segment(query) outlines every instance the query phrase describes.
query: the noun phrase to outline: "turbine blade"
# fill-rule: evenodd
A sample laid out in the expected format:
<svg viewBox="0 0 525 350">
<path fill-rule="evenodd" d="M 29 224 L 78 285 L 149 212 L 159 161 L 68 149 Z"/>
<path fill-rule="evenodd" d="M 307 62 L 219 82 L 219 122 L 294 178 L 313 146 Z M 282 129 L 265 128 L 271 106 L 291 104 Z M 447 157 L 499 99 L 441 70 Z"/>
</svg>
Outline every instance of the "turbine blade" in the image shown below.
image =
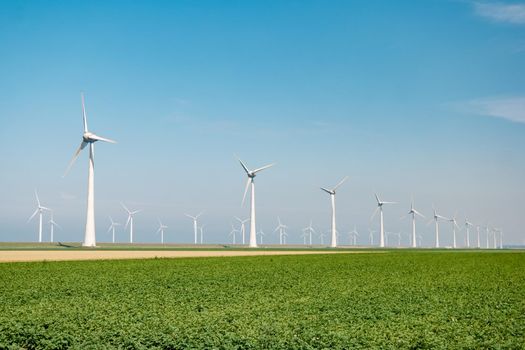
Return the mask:
<svg viewBox="0 0 525 350">
<path fill-rule="evenodd" d="M 112 230 L 113 226 L 114 225 L 110 225 L 107 231 L 108 234 L 111 230 Z"/>
<path fill-rule="evenodd" d="M 375 197 L 378 204 L 382 203 L 381 202 L 377 194 L 374 194 Z"/>
<path fill-rule="evenodd" d="M 98 135 L 93 134 L 89 136 L 90 139 L 94 139 L 94 140 L 106 142 L 116 144 L 117 142 L 113 140 L 98 136 Z"/>
<path fill-rule="evenodd" d="M 333 192 L 325 188 L 321 187 L 319 188 L 329 194 L 333 194 L 331 193 Z"/>
<path fill-rule="evenodd" d="M 418 215 L 423 218 L 425 218 L 425 216 L 416 210 L 414 208 L 414 212 L 417 216 Z"/>
<path fill-rule="evenodd" d="M 261 171 L 271 167 L 275 165 L 275 163 L 271 163 L 273 164 L 266 165 L 262 167 L 258 168 L 254 170 L 253 171 L 254 174 Z"/>
<path fill-rule="evenodd" d="M 123 208 L 125 209 L 128 214 L 130 214 L 130 212 L 128 208 L 121 202 L 122 203 L 120 203 Z"/>
<path fill-rule="evenodd" d="M 370 221 L 372 221 L 379 210 L 379 208 L 381 207 L 377 206 L 372 215 L 370 219 Z"/>
<path fill-rule="evenodd" d="M 27 222 L 30 222 L 37 213 L 38 213 L 39 210 L 38 207 L 35 211 L 30 217 Z"/>
<path fill-rule="evenodd" d="M 333 192 L 334 191 L 345 182 L 348 178 L 348 176 L 346 176 L 333 188 Z"/>
<path fill-rule="evenodd" d="M 36 189 L 34 190 L 37 201 L 38 207 L 42 206 L 41 205 L 40 203 L 38 194 Z"/>
<path fill-rule="evenodd" d="M 243 206 L 245 201 L 245 200 L 248 190 L 251 180 L 251 178 L 248 178 L 246 183 L 245 190 L 243 196 L 242 203 L 241 201 L 241 206 Z"/>
<path fill-rule="evenodd" d="M 64 177 L 66 176 L 75 162 L 79 155 L 82 150 L 86 147 L 88 143 L 84 141 L 82 141 L 79 147 L 72 158 L 63 176 Z"/>
<path fill-rule="evenodd" d="M 248 168 L 246 166 L 240 159 L 241 158 L 236 157 L 237 159 L 240 163 L 242 167 L 248 175 L 249 173 L 250 175 L 250 172 Z"/>
<path fill-rule="evenodd" d="M 88 132 L 87 117 L 85 107 L 85 101 L 84 94 L 85 93 L 81 92 L 81 93 L 82 113 L 84 130 L 84 133 Z"/>
<path fill-rule="evenodd" d="M 125 228 L 126 230 L 129 224 L 131 219 L 131 215 L 128 215 L 128 216 L 125 227 L 124 226 L 124 230 Z"/>
</svg>

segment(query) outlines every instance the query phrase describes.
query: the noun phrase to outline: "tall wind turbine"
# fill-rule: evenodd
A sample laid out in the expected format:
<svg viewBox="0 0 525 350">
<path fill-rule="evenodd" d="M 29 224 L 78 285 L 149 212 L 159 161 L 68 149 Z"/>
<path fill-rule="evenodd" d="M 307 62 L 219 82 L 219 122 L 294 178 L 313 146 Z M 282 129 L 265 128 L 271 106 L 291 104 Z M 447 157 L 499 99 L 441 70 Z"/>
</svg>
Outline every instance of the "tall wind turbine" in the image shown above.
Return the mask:
<svg viewBox="0 0 525 350">
<path fill-rule="evenodd" d="M 35 194 L 37 201 L 37 207 L 33 214 L 32 214 L 28 220 L 29 223 L 35 216 L 35 215 L 39 214 L 39 221 L 38 240 L 40 244 L 42 241 L 42 233 L 43 213 L 45 211 L 50 211 L 52 210 L 48 208 L 41 205 L 36 189 L 35 190 Z"/>
<path fill-rule="evenodd" d="M 453 237 L 453 248 L 457 248 L 456 232 L 456 228 L 460 228 L 459 227 L 456 220 L 457 212 L 453 217 L 449 219 L 449 223 L 450 221 L 452 223 Z"/>
<path fill-rule="evenodd" d="M 156 234 L 160 233 L 161 235 L 161 244 L 164 244 L 164 230 L 168 228 L 169 227 L 165 225 L 160 221 L 162 220 L 158 219 L 159 227 L 157 231 L 156 230 Z"/>
<path fill-rule="evenodd" d="M 194 238 L 194 244 L 197 244 L 198 242 L 198 225 L 197 220 L 202 214 L 202 212 L 195 216 L 194 216 L 187 214 L 185 214 L 185 215 L 193 220 Z"/>
<path fill-rule="evenodd" d="M 133 243 L 133 223 L 134 215 L 142 211 L 141 209 L 133 211 L 130 211 L 122 202 L 121 204 L 122 206 L 128 214 L 128 217 L 125 226 L 125 230 L 129 224 L 130 230 L 130 243 Z"/>
<path fill-rule="evenodd" d="M 435 248 L 439 248 L 440 247 L 439 230 L 439 221 L 440 219 L 448 221 L 449 219 L 445 217 L 438 214 L 435 208 L 433 208 L 434 213 L 432 221 L 431 219 L 428 224 L 430 224 L 433 220 L 435 223 Z"/>
<path fill-rule="evenodd" d="M 112 243 L 115 243 L 115 230 L 116 226 L 121 226 L 121 224 L 117 222 L 114 222 L 111 216 L 109 216 L 110 222 L 111 223 L 107 231 L 109 233 L 111 230 L 112 234 Z"/>
<path fill-rule="evenodd" d="M 378 211 L 380 212 L 380 247 L 385 247 L 385 235 L 384 228 L 383 209 L 383 205 L 386 204 L 396 204 L 396 202 L 381 201 L 377 194 L 375 194 L 375 196 L 377 203 L 377 207 L 372 216 L 371 221 L 375 216 Z"/>
<path fill-rule="evenodd" d="M 54 228 L 57 227 L 58 229 L 62 229 L 61 228 L 54 220 L 53 212 L 51 209 L 51 219 L 49 220 L 50 230 L 50 242 L 54 242 Z"/>
<path fill-rule="evenodd" d="M 242 202 L 243 206 L 248 190 L 251 184 L 251 200 L 250 223 L 249 247 L 253 248 L 257 248 L 256 233 L 256 226 L 255 203 L 255 190 L 254 179 L 257 173 L 274 165 L 274 163 L 258 168 L 254 170 L 249 170 L 243 162 L 239 159 L 238 159 L 242 167 L 246 173 L 248 177 L 246 184 Z"/>
<path fill-rule="evenodd" d="M 240 230 L 242 238 L 242 243 L 244 246 L 245 242 L 245 238 L 246 234 L 245 223 L 249 221 L 251 219 L 245 219 L 243 220 L 235 216 L 234 218 L 239 222 L 241 226 L 241 230 Z"/>
<path fill-rule="evenodd" d="M 64 175 L 65 176 L 76 160 L 83 149 L 89 144 L 89 160 L 88 175 L 87 210 L 85 232 L 84 240 L 82 245 L 88 247 L 96 247 L 95 222 L 94 199 L 94 144 L 96 141 L 100 141 L 112 143 L 117 143 L 115 141 L 98 136 L 88 130 L 86 110 L 85 109 L 84 94 L 81 93 L 83 123 L 84 131 L 81 144 L 75 153 Z"/>
<path fill-rule="evenodd" d="M 416 227 L 416 216 L 420 216 L 421 218 L 425 218 L 425 216 L 423 215 L 414 208 L 414 204 L 412 199 L 411 203 L 411 207 L 407 215 L 411 215 L 412 217 L 412 243 L 411 241 L 412 248 L 416 248 L 417 246 Z"/>
<path fill-rule="evenodd" d="M 335 204 L 335 196 L 337 188 L 341 186 L 348 178 L 346 175 L 334 188 L 330 189 L 328 189 L 321 187 L 321 189 L 330 195 L 332 211 L 331 220 L 331 242 L 330 246 L 333 248 L 337 247 L 336 213 Z"/>
<path fill-rule="evenodd" d="M 467 248 L 470 248 L 470 227 L 474 226 L 470 221 L 469 223 L 468 218 L 465 219 L 466 238 L 466 244 Z"/>
</svg>

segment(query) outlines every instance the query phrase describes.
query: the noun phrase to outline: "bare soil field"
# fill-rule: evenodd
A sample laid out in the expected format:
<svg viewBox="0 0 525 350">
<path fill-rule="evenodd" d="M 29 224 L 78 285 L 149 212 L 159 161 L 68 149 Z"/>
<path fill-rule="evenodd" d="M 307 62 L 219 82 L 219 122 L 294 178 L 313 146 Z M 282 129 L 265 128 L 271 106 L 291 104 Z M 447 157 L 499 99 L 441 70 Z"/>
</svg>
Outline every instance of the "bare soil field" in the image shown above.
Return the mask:
<svg viewBox="0 0 525 350">
<path fill-rule="evenodd" d="M 70 251 L 52 250 L 39 250 L 35 251 L 19 250 L 4 250 L 0 252 L 0 262 L 14 262 L 49 261 L 86 260 L 130 259 L 172 258 L 207 257 L 255 256 L 270 255 L 297 255 L 320 254 L 343 254 L 366 253 L 376 253 L 376 251 L 298 251 L 289 250 L 273 251 L 255 250 L 245 251 L 217 250 L 203 251 L 199 250 L 177 251 L 155 251 L 111 250 L 87 250 L 83 251 L 79 250 Z"/>
</svg>

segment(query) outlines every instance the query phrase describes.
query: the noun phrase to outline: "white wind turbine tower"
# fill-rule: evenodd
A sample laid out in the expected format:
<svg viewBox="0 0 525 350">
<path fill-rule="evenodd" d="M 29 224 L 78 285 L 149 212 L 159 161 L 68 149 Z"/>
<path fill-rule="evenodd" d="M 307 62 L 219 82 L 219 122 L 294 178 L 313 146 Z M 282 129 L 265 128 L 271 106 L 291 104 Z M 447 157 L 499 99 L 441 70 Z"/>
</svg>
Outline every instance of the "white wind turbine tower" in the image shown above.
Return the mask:
<svg viewBox="0 0 525 350">
<path fill-rule="evenodd" d="M 460 228 L 459 227 L 456 220 L 457 212 L 453 217 L 448 220 L 448 221 L 452 223 L 453 237 L 453 248 L 457 248 L 456 232 L 456 228 Z"/>
<path fill-rule="evenodd" d="M 385 247 L 385 235 L 384 228 L 383 209 L 383 205 L 386 204 L 396 204 L 396 202 L 381 201 L 378 196 L 379 195 L 375 194 L 375 197 L 377 201 L 377 207 L 372 216 L 371 221 L 375 216 L 378 211 L 380 212 L 380 247 Z"/>
<path fill-rule="evenodd" d="M 89 144 L 89 160 L 88 175 L 87 210 L 85 232 L 84 240 L 82 245 L 88 247 L 96 247 L 95 222 L 94 199 L 94 144 L 96 141 L 100 141 L 112 143 L 116 143 L 115 141 L 95 135 L 95 134 L 88 131 L 87 118 L 84 100 L 84 93 L 81 94 L 83 124 L 84 130 L 81 143 L 69 164 L 64 175 L 65 176 L 76 160 L 83 149 Z"/>
<path fill-rule="evenodd" d="M 337 188 L 343 184 L 348 178 L 346 175 L 334 188 L 330 189 L 328 189 L 321 187 L 321 189 L 330 195 L 332 211 L 331 220 L 331 242 L 330 246 L 333 248 L 337 247 L 337 238 L 336 219 L 335 196 Z"/>
<path fill-rule="evenodd" d="M 285 229 L 288 227 L 282 223 L 279 216 L 278 218 L 278 225 L 275 229 L 274 232 L 280 231 L 279 232 L 279 240 L 281 245 L 284 244 L 284 236 L 288 234 L 285 233 Z"/>
<path fill-rule="evenodd" d="M 185 214 L 185 215 L 193 220 L 194 238 L 194 244 L 197 244 L 198 242 L 198 224 L 197 219 L 203 214 L 202 212 L 195 216 L 194 216 L 187 214 Z"/>
<path fill-rule="evenodd" d="M 492 229 L 493 237 L 493 244 L 494 244 L 493 248 L 496 249 L 497 247 L 497 239 L 496 235 L 498 231 L 497 227 Z"/>
<path fill-rule="evenodd" d="M 299 236 L 303 238 L 303 245 L 307 245 L 307 241 L 308 233 L 305 229 L 302 230 L 302 234 Z"/>
<path fill-rule="evenodd" d="M 303 229 L 303 233 L 304 232 L 308 235 L 309 239 L 309 245 L 312 245 L 312 234 L 317 232 L 313 228 L 312 224 L 312 220 L 310 220 L 310 222 L 309 226 Z"/>
<path fill-rule="evenodd" d="M 35 189 L 35 194 L 37 201 L 37 207 L 33 214 L 32 214 L 28 220 L 29 223 L 38 213 L 39 215 L 39 221 L 38 240 L 40 244 L 42 241 L 42 233 L 43 213 L 45 211 L 50 211 L 52 210 L 48 208 L 41 205 L 38 195 L 36 190 Z"/>
<path fill-rule="evenodd" d="M 203 244 L 203 230 L 206 225 L 202 225 L 199 227 L 200 239 L 200 244 Z"/>
<path fill-rule="evenodd" d="M 125 230 L 129 224 L 130 230 L 130 243 L 133 243 L 133 223 L 134 215 L 142 211 L 141 209 L 133 211 L 130 211 L 122 202 L 121 204 L 122 206 L 128 214 L 128 217 L 125 226 Z"/>
<path fill-rule="evenodd" d="M 121 226 L 121 224 L 117 222 L 114 222 L 111 216 L 109 216 L 110 221 L 110 225 L 107 231 L 109 233 L 111 230 L 112 234 L 112 243 L 115 243 L 115 230 L 116 226 Z"/>
<path fill-rule="evenodd" d="M 161 244 L 164 244 L 164 230 L 168 228 L 168 226 L 164 225 L 163 224 L 160 219 L 158 219 L 159 225 L 159 227 L 157 231 L 156 230 L 156 234 L 160 233 L 161 235 Z"/>
<path fill-rule="evenodd" d="M 488 223 L 485 227 L 486 235 L 486 247 L 488 250 L 489 246 L 489 228 Z"/>
<path fill-rule="evenodd" d="M 411 242 L 412 248 L 416 248 L 417 246 L 416 226 L 416 215 L 425 218 L 425 216 L 418 212 L 414 207 L 413 200 L 411 202 L 411 207 L 407 215 L 411 215 L 412 217 L 412 240 Z"/>
<path fill-rule="evenodd" d="M 468 218 L 465 219 L 466 238 L 466 244 L 467 248 L 470 248 L 470 227 L 474 226 L 470 221 L 469 223 Z"/>
<path fill-rule="evenodd" d="M 478 225 L 476 226 L 477 234 L 477 248 L 479 249 L 481 247 L 480 240 L 480 226 Z"/>
<path fill-rule="evenodd" d="M 241 233 L 242 243 L 244 246 L 245 242 L 245 238 L 246 234 L 245 223 L 249 221 L 251 219 L 246 219 L 242 220 L 239 218 L 235 216 L 234 218 L 240 223 L 241 227 Z"/>
<path fill-rule="evenodd" d="M 256 233 L 256 226 L 255 203 L 255 190 L 254 179 L 257 173 L 274 165 L 274 163 L 258 168 L 254 170 L 249 170 L 243 162 L 239 159 L 238 159 L 242 167 L 246 173 L 248 177 L 246 184 L 242 202 L 241 205 L 244 205 L 244 203 L 248 189 L 251 184 L 251 190 L 250 223 L 249 248 L 257 248 Z"/>
<path fill-rule="evenodd" d="M 240 231 L 235 228 L 233 224 L 231 224 L 231 226 L 232 230 L 230 231 L 229 236 L 232 236 L 232 244 L 236 244 L 236 233 Z"/>
<path fill-rule="evenodd" d="M 50 242 L 54 242 L 54 227 L 56 227 L 59 229 L 61 229 L 61 227 L 54 221 L 53 212 L 51 209 L 51 218 L 49 222 L 50 228 Z"/>
<path fill-rule="evenodd" d="M 439 221 L 440 219 L 448 221 L 449 219 L 445 217 L 438 214 L 437 213 L 436 209 L 433 206 L 433 213 L 434 211 L 433 219 L 428 222 L 429 225 L 433 220 L 435 223 L 435 248 L 439 248 L 440 247 L 439 230 Z"/>
</svg>

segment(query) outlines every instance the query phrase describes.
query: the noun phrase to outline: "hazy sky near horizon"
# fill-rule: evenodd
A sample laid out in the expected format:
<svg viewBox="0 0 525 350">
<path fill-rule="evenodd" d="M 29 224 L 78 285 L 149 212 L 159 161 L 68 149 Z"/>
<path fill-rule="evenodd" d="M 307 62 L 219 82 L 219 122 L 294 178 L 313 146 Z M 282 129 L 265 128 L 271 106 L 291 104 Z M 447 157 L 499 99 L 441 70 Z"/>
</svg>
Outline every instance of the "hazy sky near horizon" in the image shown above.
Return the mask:
<svg viewBox="0 0 525 350">
<path fill-rule="evenodd" d="M 66 179 L 61 176 L 81 140 L 80 90 L 85 92 L 90 130 L 118 141 L 118 145 L 95 143 L 97 241 L 108 241 L 108 214 L 124 224 L 126 215 L 118 202 L 123 201 L 132 209 L 144 209 L 136 218 L 136 242 L 156 242 L 157 217 L 167 225 L 166 242 L 192 242 L 192 221 L 183 215 L 204 211 L 205 242 L 226 242 L 233 215 L 247 217 L 249 208 L 240 206 L 246 178 L 234 154 L 254 168 L 273 162 L 278 164 L 256 176 L 258 225 L 266 232 L 265 242 L 277 242 L 277 215 L 289 226 L 290 242 L 301 242 L 300 231 L 312 219 L 317 231 L 329 231 L 330 198 L 318 188 L 334 186 L 345 174 L 350 177 L 337 194 L 338 224 L 343 243 L 349 241 L 346 233 L 356 225 L 365 244 L 369 227 L 377 229 L 377 219 L 369 222 L 376 205 L 373 192 L 400 204 L 385 208 L 385 230 L 409 233 L 410 222 L 399 218 L 409 210 L 411 196 L 426 219 L 417 223 L 425 245 L 433 243 L 433 225 L 427 226 L 433 203 L 444 217 L 457 213 L 461 225 L 467 216 L 472 222 L 502 227 L 507 243 L 525 244 L 522 216 L 525 209 L 525 2 L 521 1 L 267 1 L 8 1 L 0 3 L 0 241 L 34 241 L 37 237 L 37 221 L 26 223 L 36 206 L 33 190 L 37 187 L 43 204 L 55 210 L 55 220 L 64 228 L 56 232 L 57 241 L 82 241 L 84 231 L 87 182 L 87 151 L 82 154 Z M 441 230 L 444 244 L 451 244 L 451 226 L 444 223 Z M 129 238 L 122 228 L 116 232 L 119 242 Z"/>
</svg>

